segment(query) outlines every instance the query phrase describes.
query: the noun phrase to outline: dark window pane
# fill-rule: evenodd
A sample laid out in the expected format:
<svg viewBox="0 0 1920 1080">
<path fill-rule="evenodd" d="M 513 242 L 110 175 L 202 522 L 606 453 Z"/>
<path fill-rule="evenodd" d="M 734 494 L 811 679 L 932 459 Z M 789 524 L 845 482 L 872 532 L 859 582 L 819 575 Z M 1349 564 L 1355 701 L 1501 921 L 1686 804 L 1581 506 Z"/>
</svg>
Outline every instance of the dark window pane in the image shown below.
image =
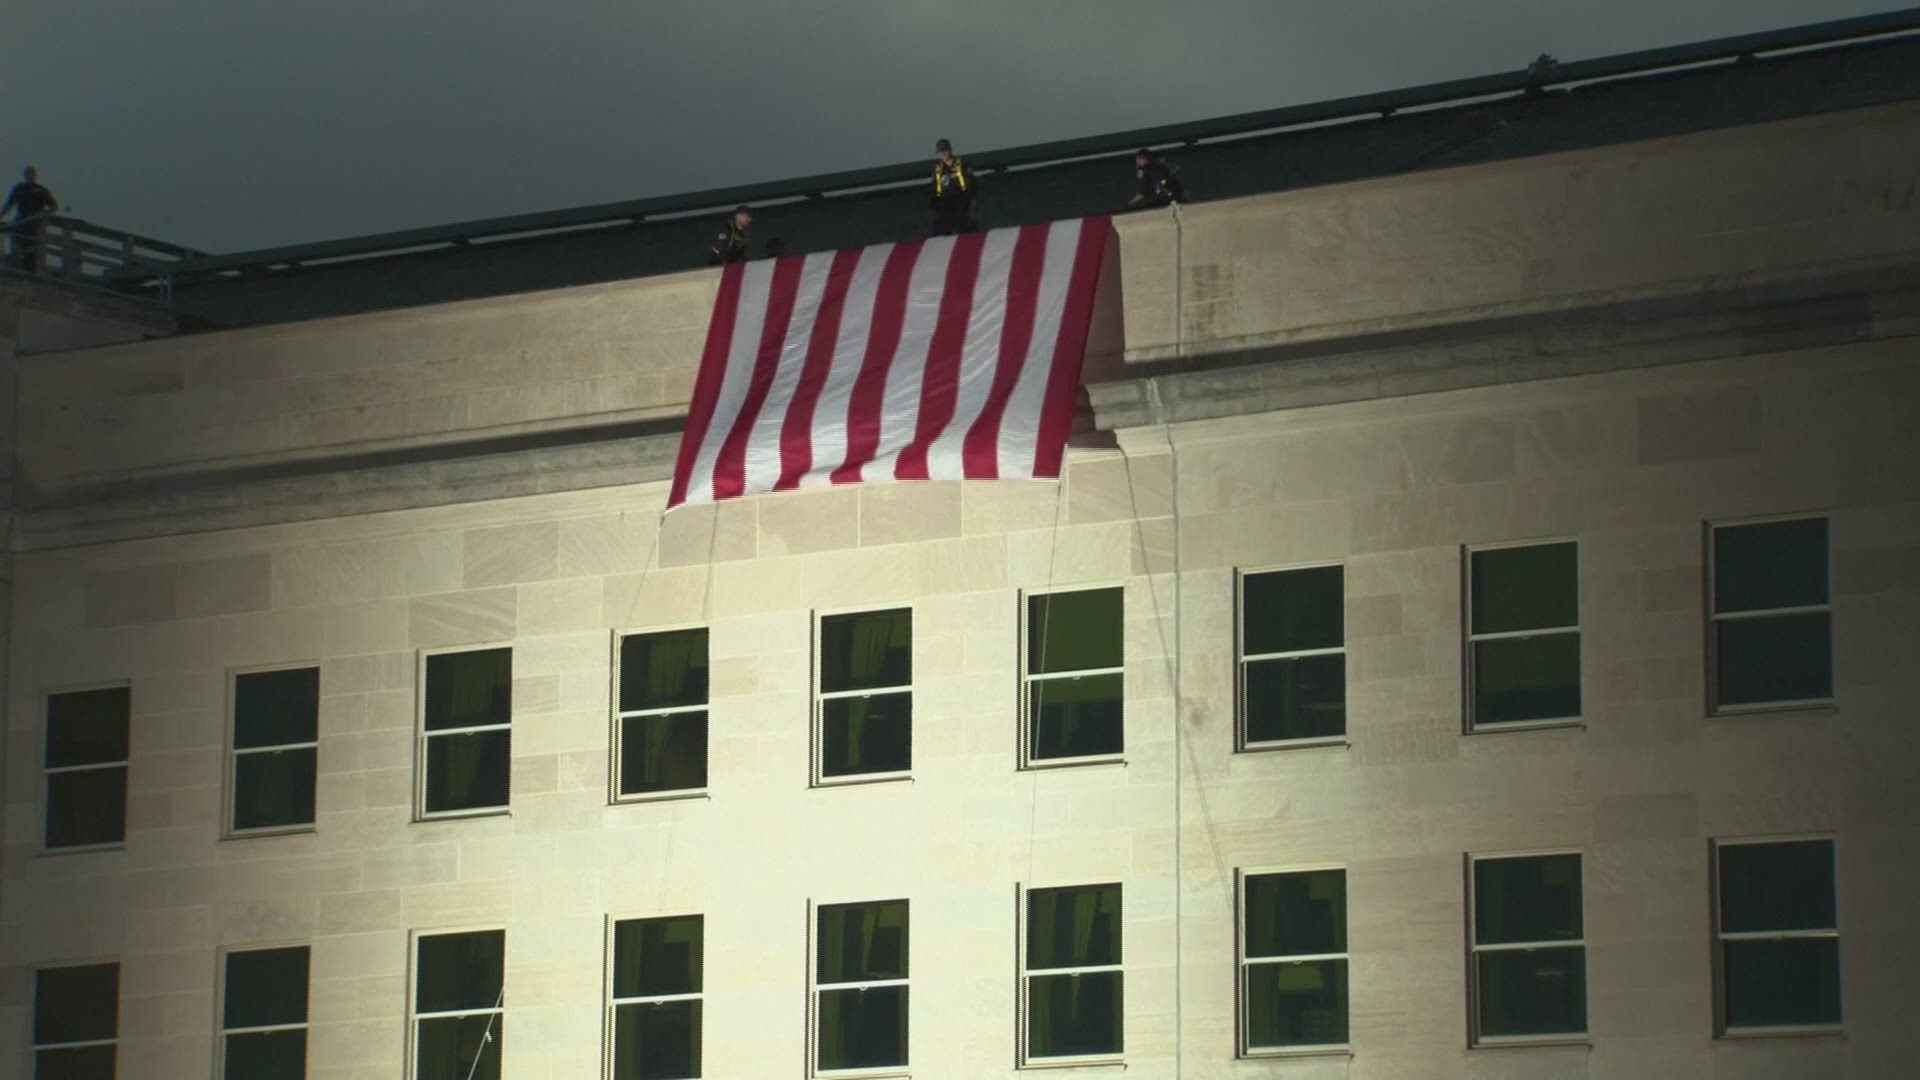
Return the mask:
<svg viewBox="0 0 1920 1080">
<path fill-rule="evenodd" d="M 703 916 L 687 916 L 620 921 L 616 923 L 613 993 L 618 998 L 699 993 L 702 988 L 703 954 Z"/>
<path fill-rule="evenodd" d="M 119 766 L 47 775 L 45 842 L 48 848 L 73 847 L 124 841 L 127 766 Z"/>
<path fill-rule="evenodd" d="M 1030 682 L 1031 757 L 1035 760 L 1116 754 L 1124 751 L 1123 675 L 1116 674 L 1048 679 Z"/>
<path fill-rule="evenodd" d="M 427 745 L 426 811 L 444 812 L 507 806 L 509 802 L 510 756 L 510 731 L 495 730 L 428 737 Z"/>
<path fill-rule="evenodd" d="M 504 1016 L 483 1014 L 456 1018 L 441 1018 L 420 1021 L 417 1026 L 416 1047 L 416 1080 L 500 1080 L 502 1045 L 504 1041 Z"/>
<path fill-rule="evenodd" d="M 1731 1028 L 1800 1025 L 1839 1025 L 1842 1016 L 1839 977 L 1839 942 L 1833 938 L 1793 938 L 1789 939 L 1747 939 L 1723 942 L 1726 1024 Z"/>
<path fill-rule="evenodd" d="M 38 969 L 35 984 L 33 1042 L 43 1044 L 107 1040 L 116 1038 L 119 976 L 118 964 L 107 963 L 67 967 Z"/>
<path fill-rule="evenodd" d="M 903 899 L 884 902 L 824 905 L 818 909 L 817 980 L 821 985 L 908 977 L 909 902 Z"/>
<path fill-rule="evenodd" d="M 705 788 L 707 781 L 708 716 L 705 711 L 622 718 L 620 794 L 629 795 Z"/>
<path fill-rule="evenodd" d="M 1836 928 L 1833 843 L 1829 840 L 1791 842 L 1723 845 L 1719 850 L 1721 930 L 1728 933 Z"/>
<path fill-rule="evenodd" d="M 1578 623 L 1576 544 L 1569 542 L 1534 546 L 1477 551 L 1471 553 L 1472 631 L 1479 634 L 1571 626 Z"/>
<path fill-rule="evenodd" d="M 430 730 L 479 726 L 508 723 L 511 715 L 511 648 L 492 649 L 431 655 L 426 659 L 425 727 Z"/>
<path fill-rule="evenodd" d="M 1489 944 L 1581 939 L 1583 930 L 1580 856 L 1570 854 L 1517 858 L 1476 860 L 1473 865 L 1476 944 Z"/>
<path fill-rule="evenodd" d="M 1347 960 L 1340 959 L 1256 964 L 1246 967 L 1248 1048 L 1257 1049 L 1315 1045 L 1342 1044 L 1348 1040 Z"/>
<path fill-rule="evenodd" d="M 308 1013 L 308 949 L 303 947 L 230 952 L 226 958 L 224 1026 L 228 1028 L 273 1026 L 306 1023 Z"/>
<path fill-rule="evenodd" d="M 1248 575 L 1243 582 L 1243 654 L 1248 655 L 1341 647 L 1344 643 L 1344 568 L 1334 566 Z"/>
<path fill-rule="evenodd" d="M 233 803 L 234 817 L 233 828 L 237 830 L 312 825 L 315 819 L 316 749 L 301 749 L 260 751 L 236 755 Z"/>
<path fill-rule="evenodd" d="M 863 989 L 823 990 L 819 995 L 818 1067 L 823 1070 L 869 1068 L 906 1065 L 907 1059 L 908 988 L 903 985 Z"/>
<path fill-rule="evenodd" d="M 1112 884 L 1030 890 L 1028 896 L 1027 965 L 1030 970 L 1121 964 L 1122 948 L 1121 931 L 1122 885 Z"/>
<path fill-rule="evenodd" d="M 1717 701 L 1721 706 L 1824 699 L 1833 696 L 1830 614 L 1822 612 L 1716 620 Z"/>
<path fill-rule="evenodd" d="M 35 1080 L 114 1080 L 115 1074 L 116 1047 L 111 1045 L 92 1047 L 39 1051 L 35 1056 Z"/>
<path fill-rule="evenodd" d="M 1579 717 L 1581 710 L 1580 635 L 1576 632 L 1529 637 L 1504 638 L 1472 642 L 1475 726 Z"/>
<path fill-rule="evenodd" d="M 893 610 L 822 617 L 820 628 L 821 647 L 820 690 L 826 692 L 887 688 L 912 684 L 912 626 L 910 609 Z"/>
<path fill-rule="evenodd" d="M 244 748 L 316 741 L 319 692 L 319 673 L 317 667 L 242 674 L 236 676 L 234 691 L 234 746 Z"/>
<path fill-rule="evenodd" d="M 1122 590 L 1117 587 L 1031 596 L 1028 600 L 1028 672 L 1034 674 L 1120 667 L 1123 663 L 1124 618 Z"/>
<path fill-rule="evenodd" d="M 1245 883 L 1245 949 L 1249 958 L 1346 952 L 1346 893 L 1345 872 L 1335 869 L 1308 872 L 1249 876 Z"/>
<path fill-rule="evenodd" d="M 1714 610 L 1720 613 L 1819 605 L 1829 602 L 1827 519 L 1814 518 L 1718 528 L 1714 530 Z"/>
<path fill-rule="evenodd" d="M 616 1008 L 613 1080 L 687 1080 L 701 1076 L 701 1003 L 695 1000 L 622 1005 Z"/>
<path fill-rule="evenodd" d="M 1478 969 L 1479 1034 L 1485 1037 L 1577 1034 L 1586 1031 L 1584 950 L 1578 947 L 1506 950 L 1477 953 L 1475 958 Z"/>
<path fill-rule="evenodd" d="M 1041 1058 L 1105 1054 L 1114 1056 L 1123 1052 L 1123 976 L 1119 971 L 1080 974 L 1037 976 L 1029 979 L 1028 1053 L 1031 1058 Z"/>
<path fill-rule="evenodd" d="M 129 759 L 128 744 L 130 692 L 126 686 L 48 695 L 46 765 L 51 768 L 125 760 Z"/>
<path fill-rule="evenodd" d="M 822 775 L 829 777 L 906 771 L 911 768 L 912 692 L 822 700 Z"/>
<path fill-rule="evenodd" d="M 620 709 L 624 712 L 705 705 L 708 699 L 708 634 L 705 628 L 625 636 L 621 641 L 620 676 Z"/>
<path fill-rule="evenodd" d="M 226 1037 L 224 1080 L 296 1080 L 306 1075 L 306 1030 L 281 1031 L 230 1035 Z"/>
<path fill-rule="evenodd" d="M 450 1012 L 466 1009 L 490 1009 L 496 1006 L 502 986 L 504 931 L 480 931 L 476 932 L 426 936 L 419 938 L 416 986 L 416 1013 Z"/>
<path fill-rule="evenodd" d="M 1346 659 L 1344 653 L 1307 657 L 1258 660 L 1245 663 L 1246 741 L 1251 743 L 1329 737 L 1344 734 L 1346 714 Z"/>
</svg>

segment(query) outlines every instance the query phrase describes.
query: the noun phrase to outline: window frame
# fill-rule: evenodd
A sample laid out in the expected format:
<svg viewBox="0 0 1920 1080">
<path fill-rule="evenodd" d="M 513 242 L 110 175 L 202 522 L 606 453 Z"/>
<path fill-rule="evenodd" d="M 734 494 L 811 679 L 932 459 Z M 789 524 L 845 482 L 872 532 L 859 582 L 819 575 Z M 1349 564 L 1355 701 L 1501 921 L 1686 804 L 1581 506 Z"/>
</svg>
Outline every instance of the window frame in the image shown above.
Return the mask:
<svg viewBox="0 0 1920 1080">
<path fill-rule="evenodd" d="M 514 646 L 512 642 L 492 642 L 419 649 L 416 658 L 414 822 L 450 820 L 511 814 L 512 784 L 512 750 L 514 662 Z M 428 692 L 427 671 L 430 657 L 462 653 L 500 650 L 507 649 L 509 709 L 507 723 L 434 730 L 426 728 Z M 434 738 L 488 731 L 508 731 L 507 801 L 501 805 L 458 810 L 431 811 L 426 808 L 429 783 L 430 740 Z"/>
<path fill-rule="evenodd" d="M 1017 670 L 1018 674 L 1018 768 L 1023 771 L 1126 763 L 1126 729 L 1130 713 L 1127 700 L 1128 677 L 1126 669 L 1126 626 L 1128 606 L 1124 581 L 1102 581 L 1018 590 Z M 1080 669 L 1074 671 L 1036 674 L 1029 671 L 1030 609 L 1033 598 L 1112 589 L 1118 591 L 1121 601 L 1121 664 L 1117 667 Z M 1120 706 L 1121 750 L 1115 753 L 1039 759 L 1033 756 L 1033 722 L 1030 687 L 1033 683 L 1070 678 L 1117 675 L 1121 678 Z"/>
<path fill-rule="evenodd" d="M 1578 536 L 1554 536 L 1478 544 L 1463 545 L 1461 560 L 1462 673 L 1464 734 L 1475 734 L 1585 727 L 1586 696 L 1585 673 L 1585 641 L 1582 617 L 1585 607 L 1582 584 L 1580 542 Z M 1577 643 L 1576 688 L 1580 695 L 1581 711 L 1572 716 L 1520 721 L 1485 723 L 1479 722 L 1476 705 L 1475 646 L 1478 642 L 1569 635 L 1575 636 Z M 1473 563 L 1475 554 L 1486 552 L 1556 546 L 1569 543 L 1574 546 L 1575 623 L 1563 626 L 1480 633 L 1474 630 L 1473 590 L 1474 584 Z"/>
<path fill-rule="evenodd" d="M 273 943 L 220 946 L 216 951 L 214 1027 L 216 1038 L 214 1068 L 215 1080 L 226 1080 L 226 1053 L 228 1036 L 238 1034 L 256 1034 L 298 1030 L 306 1034 L 302 1076 L 311 1075 L 313 952 L 311 941 L 286 941 Z M 300 1023 L 237 1028 L 227 1028 L 225 1022 L 225 1009 L 228 993 L 228 959 L 232 954 L 284 950 L 300 947 L 308 953 L 306 1019 Z"/>
<path fill-rule="evenodd" d="M 1346 631 L 1347 567 L 1344 560 L 1234 569 L 1234 645 L 1235 753 L 1261 753 L 1267 751 L 1350 745 L 1348 718 L 1344 716 L 1340 735 L 1276 740 L 1251 740 L 1248 735 L 1248 664 L 1268 661 L 1338 655 L 1343 658 L 1343 683 L 1350 675 L 1348 635 Z M 1339 647 L 1255 654 L 1245 652 L 1247 622 L 1245 610 L 1247 580 L 1252 577 L 1335 568 L 1341 570 L 1342 639 Z M 1343 707 L 1350 700 L 1343 687 Z"/>
<path fill-rule="evenodd" d="M 1591 1045 L 1591 1002 L 1584 988 L 1591 985 L 1584 967 L 1589 949 L 1587 936 L 1586 853 L 1579 848 L 1557 847 L 1525 850 L 1467 853 L 1465 859 L 1465 896 L 1468 996 L 1468 1047 L 1473 1048 L 1494 1048 L 1510 1046 L 1566 1045 Z M 1481 1035 L 1481 983 L 1478 960 L 1480 953 L 1545 948 L 1567 948 L 1576 946 L 1581 950 L 1583 970 L 1583 997 L 1586 1007 L 1582 1031 L 1531 1035 Z M 1568 856 L 1579 858 L 1580 869 L 1581 935 L 1577 940 L 1504 943 L 1482 946 L 1478 943 L 1476 866 L 1478 862 Z"/>
<path fill-rule="evenodd" d="M 26 1017 L 28 1054 L 34 1070 L 37 1074 L 41 1051 L 79 1049 L 106 1046 L 114 1047 L 116 1075 L 120 1069 L 118 1053 L 123 1016 L 122 1000 L 125 988 L 124 963 L 118 957 L 51 961 L 30 965 L 29 1004 Z M 43 971 L 102 966 L 111 964 L 116 969 L 115 984 L 115 1018 L 113 1038 L 59 1043 L 39 1043 L 35 1031 L 38 1026 L 39 1004 L 39 973 Z"/>
<path fill-rule="evenodd" d="M 40 787 L 39 827 L 35 851 L 41 855 L 65 855 L 126 850 L 131 790 L 131 762 L 133 747 L 133 705 L 132 680 L 124 678 L 54 686 L 44 689 L 39 696 L 39 757 L 36 765 Z M 116 762 L 99 762 L 82 765 L 51 767 L 46 764 L 52 733 L 50 705 L 53 696 L 110 689 L 125 689 L 127 693 L 127 758 Z M 118 769 L 122 771 L 123 807 L 120 839 L 103 843 L 53 846 L 46 843 L 51 805 L 52 775 Z"/>
<path fill-rule="evenodd" d="M 608 914 L 604 926 L 605 970 L 603 981 L 603 1021 L 606 1033 L 603 1043 L 602 1076 L 612 1080 L 617 1053 L 618 1022 L 617 1013 L 620 1006 L 694 1000 L 701 1005 L 699 1040 L 703 1074 L 705 1070 L 706 994 L 706 971 L 705 956 L 707 917 L 704 912 L 680 910 L 623 915 Z M 701 989 L 695 993 L 629 997 L 616 997 L 614 990 L 618 928 L 621 923 L 686 918 L 701 918 Z"/>
<path fill-rule="evenodd" d="M 914 695 L 919 675 L 919 619 L 915 604 L 907 602 L 884 606 L 863 606 L 840 609 L 817 609 L 811 614 L 810 709 L 810 787 L 831 787 L 913 780 L 912 743 L 914 716 L 910 705 L 909 722 L 909 768 L 902 770 L 828 777 L 824 771 L 824 702 L 828 700 L 901 693 Z M 889 613 L 904 610 L 909 614 L 909 680 L 906 685 L 865 690 L 827 692 L 823 690 L 822 664 L 825 660 L 821 627 L 825 620 L 833 617 Z"/>
<path fill-rule="evenodd" d="M 1352 1056 L 1351 1032 L 1352 1014 L 1351 989 L 1351 905 L 1343 905 L 1346 922 L 1344 929 L 1348 947 L 1346 952 L 1322 954 L 1290 954 L 1283 956 L 1252 958 L 1247 955 L 1247 883 L 1250 878 L 1318 873 L 1337 870 L 1343 875 L 1343 888 L 1351 868 L 1340 863 L 1315 863 L 1282 867 L 1244 867 L 1235 870 L 1234 916 L 1236 1057 L 1248 1060 L 1297 1057 Z M 1341 1043 L 1307 1044 L 1289 1047 L 1255 1048 L 1250 1043 L 1250 1025 L 1248 1021 L 1248 969 L 1254 964 L 1340 959 L 1348 963 L 1349 994 L 1347 1004 L 1349 1040 Z"/>
<path fill-rule="evenodd" d="M 405 1065 L 402 1077 L 406 1080 L 417 1080 L 419 1025 L 422 1020 L 447 1019 L 483 1015 L 492 1017 L 486 1029 L 491 1035 L 494 1021 L 504 1021 L 504 992 L 507 980 L 506 943 L 508 928 L 505 922 L 408 931 L 408 958 L 405 981 L 406 1035 L 404 1042 Z M 418 1010 L 420 943 L 424 938 L 495 932 L 502 934 L 501 992 L 492 1008 L 421 1014 Z"/>
<path fill-rule="evenodd" d="M 1839 928 L 1839 842 L 1832 832 L 1770 834 L 1710 839 L 1709 880 L 1709 901 L 1711 909 L 1714 1039 L 1724 1040 L 1834 1036 L 1845 1032 L 1844 954 Z M 1772 1026 L 1734 1027 L 1727 1024 L 1727 998 L 1725 978 L 1724 943 L 1730 940 L 1784 940 L 1831 938 L 1836 944 L 1836 968 L 1840 978 L 1841 1020 L 1833 1024 L 1803 1024 Z M 1721 887 L 1721 852 L 1728 847 L 1821 842 L 1831 845 L 1831 881 L 1834 897 L 1835 927 L 1823 930 L 1725 932 L 1722 928 L 1724 898 Z"/>
<path fill-rule="evenodd" d="M 1830 711 L 1838 706 L 1836 631 L 1833 604 L 1833 517 L 1829 511 L 1789 513 L 1704 522 L 1705 666 L 1705 688 L 1706 712 L 1709 717 L 1718 717 L 1787 712 Z M 1823 612 L 1827 617 L 1826 642 L 1831 692 L 1826 697 L 1740 704 L 1723 704 L 1719 699 L 1720 654 L 1717 630 L 1718 622 Z M 1716 535 L 1722 529 L 1806 521 L 1823 521 L 1826 534 L 1824 570 L 1827 598 L 1825 604 L 1726 613 L 1724 617 L 1717 609 L 1717 578 Z"/>
<path fill-rule="evenodd" d="M 914 954 L 912 935 L 914 925 L 911 898 L 903 895 L 872 899 L 820 901 L 809 899 L 807 903 L 807 987 L 806 1076 L 842 1080 L 863 1080 L 880 1077 L 903 1077 L 911 1074 L 911 1038 L 912 1008 L 911 975 Z M 820 1023 L 824 1013 L 819 1003 L 822 992 L 828 990 L 861 990 L 894 987 L 908 988 L 906 1044 L 909 1061 L 900 1065 L 847 1069 L 820 1069 L 819 1064 Z M 819 981 L 819 911 L 825 907 L 884 904 L 897 902 L 908 906 L 907 978 L 823 984 Z"/>
<path fill-rule="evenodd" d="M 1082 1066 L 1124 1065 L 1126 1058 L 1127 999 L 1125 938 L 1127 921 L 1126 879 L 1122 876 L 1040 885 L 1016 885 L 1016 1044 L 1016 1066 L 1022 1070 Z M 1119 1053 L 1036 1057 L 1031 1053 L 1031 980 L 1036 977 L 1109 973 L 1120 974 L 1120 1032 L 1122 1049 Z M 1028 956 L 1030 895 L 1037 891 L 1089 888 L 1102 888 L 1109 886 L 1118 887 L 1121 897 L 1119 925 L 1121 963 L 1080 967 L 1046 968 L 1036 972 L 1030 970 Z"/>
<path fill-rule="evenodd" d="M 611 684 L 608 774 L 609 782 L 608 805 L 621 805 L 709 798 L 712 779 L 711 771 L 713 688 L 712 624 L 701 622 L 619 629 L 613 630 L 611 642 Z M 708 769 L 707 783 L 695 788 L 684 788 L 665 791 L 622 794 L 621 787 L 625 721 L 631 718 L 683 715 L 702 711 L 708 716 L 708 737 L 704 752 Z M 620 707 L 624 673 L 621 657 L 622 645 L 627 638 L 679 633 L 704 630 L 707 634 L 708 687 L 704 705 L 623 711 Z"/>
<path fill-rule="evenodd" d="M 221 830 L 221 839 L 241 839 L 313 833 L 317 831 L 319 775 L 318 764 L 319 748 L 322 665 L 318 660 L 229 668 L 226 673 L 225 742 L 224 782 Z M 316 764 L 314 820 L 302 824 L 240 828 L 234 826 L 240 755 L 289 750 L 313 749 Z M 309 743 L 291 743 L 241 749 L 237 747 L 237 726 L 238 682 L 241 676 L 286 671 L 303 670 L 312 668 L 316 675 L 316 696 L 315 739 Z"/>
</svg>

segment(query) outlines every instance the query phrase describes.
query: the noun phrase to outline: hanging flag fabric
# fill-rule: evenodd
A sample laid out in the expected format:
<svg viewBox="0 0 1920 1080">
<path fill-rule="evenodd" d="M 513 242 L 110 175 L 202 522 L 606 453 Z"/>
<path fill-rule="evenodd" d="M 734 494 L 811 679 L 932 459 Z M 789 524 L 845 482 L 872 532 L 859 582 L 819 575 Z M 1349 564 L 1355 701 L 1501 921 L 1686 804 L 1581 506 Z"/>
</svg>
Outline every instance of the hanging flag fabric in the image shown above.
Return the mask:
<svg viewBox="0 0 1920 1080">
<path fill-rule="evenodd" d="M 725 266 L 681 445 L 668 506 L 717 501 L 749 494 L 861 482 L 937 479 L 1058 478 L 1070 428 L 1110 221 L 1100 217 Z"/>
</svg>

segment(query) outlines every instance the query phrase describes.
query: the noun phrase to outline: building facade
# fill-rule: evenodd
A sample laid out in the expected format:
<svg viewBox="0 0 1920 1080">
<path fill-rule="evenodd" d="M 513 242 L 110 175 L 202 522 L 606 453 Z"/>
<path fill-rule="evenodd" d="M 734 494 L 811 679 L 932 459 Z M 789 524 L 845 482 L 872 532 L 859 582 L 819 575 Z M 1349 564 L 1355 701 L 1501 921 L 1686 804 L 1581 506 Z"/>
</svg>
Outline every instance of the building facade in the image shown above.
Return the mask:
<svg viewBox="0 0 1920 1080">
<path fill-rule="evenodd" d="M 1910 711 L 1920 684 L 1920 352 L 1920 106 L 1897 105 L 1131 215 L 1118 221 L 1118 305 L 1087 363 L 1089 418 L 1060 483 L 867 485 L 661 512 L 716 280 L 711 271 L 21 358 L 0 914 L 0 1068 L 14 1076 L 278 1076 L 294 1061 L 316 1080 L 505 1077 L 1013 1077 L 1034 1066 L 1149 1077 L 1896 1077 L 1911 1072 L 1920 742 Z"/>
</svg>

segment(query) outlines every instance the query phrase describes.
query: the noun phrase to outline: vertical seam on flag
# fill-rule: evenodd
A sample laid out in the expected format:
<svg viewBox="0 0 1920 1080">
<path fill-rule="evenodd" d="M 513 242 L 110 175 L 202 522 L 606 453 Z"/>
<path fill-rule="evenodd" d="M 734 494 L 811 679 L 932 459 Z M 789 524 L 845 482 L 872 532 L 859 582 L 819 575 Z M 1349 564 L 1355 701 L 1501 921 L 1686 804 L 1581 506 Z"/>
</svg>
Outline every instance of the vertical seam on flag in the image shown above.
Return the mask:
<svg viewBox="0 0 1920 1080">
<path fill-rule="evenodd" d="M 890 253 L 878 287 L 871 328 L 861 369 L 856 379 L 849 406 L 846 449 L 843 461 L 830 478 L 836 484 L 859 482 L 862 465 L 873 456 L 880 438 L 880 420 L 888 371 L 900 341 L 912 271 L 925 245 L 924 241 L 900 244 Z"/>
<path fill-rule="evenodd" d="M 781 473 L 773 489 L 780 491 L 793 489 L 812 466 L 815 411 L 834 358 L 850 282 L 861 256 L 861 251 L 840 251 L 833 258 L 817 315 L 811 333 L 800 379 L 792 397 L 781 432 Z"/>
<path fill-rule="evenodd" d="M 715 307 L 688 411 L 688 420 L 682 438 L 667 506 L 670 510 L 684 502 L 696 459 L 714 411 L 735 327 L 745 267 L 737 263 L 723 268 Z"/>
<path fill-rule="evenodd" d="M 922 375 L 914 435 L 895 460 L 894 479 L 927 480 L 929 446 L 954 417 L 959 384 L 960 364 L 972 307 L 973 295 L 986 237 L 978 232 L 958 237 L 946 269 L 938 313 Z"/>
<path fill-rule="evenodd" d="M 794 307 L 803 259 L 793 257 L 780 259 L 775 266 L 769 290 L 767 313 L 750 383 L 740 412 L 715 462 L 713 486 L 716 501 L 744 494 L 746 446 L 773 379 Z"/>
<path fill-rule="evenodd" d="M 1042 412 L 1033 476 L 1058 478 L 1072 422 L 1101 263 L 1110 228 L 1107 217 L 1083 220 L 1068 297 Z"/>
<path fill-rule="evenodd" d="M 1002 418 L 1026 358 L 1034 326 L 1038 287 L 1044 266 L 1048 226 L 1026 226 L 1021 228 L 1013 254 L 1006 296 L 1006 308 L 992 386 L 980 414 L 967 433 L 963 445 L 963 476 L 972 479 L 998 478 L 998 439 Z"/>
</svg>

